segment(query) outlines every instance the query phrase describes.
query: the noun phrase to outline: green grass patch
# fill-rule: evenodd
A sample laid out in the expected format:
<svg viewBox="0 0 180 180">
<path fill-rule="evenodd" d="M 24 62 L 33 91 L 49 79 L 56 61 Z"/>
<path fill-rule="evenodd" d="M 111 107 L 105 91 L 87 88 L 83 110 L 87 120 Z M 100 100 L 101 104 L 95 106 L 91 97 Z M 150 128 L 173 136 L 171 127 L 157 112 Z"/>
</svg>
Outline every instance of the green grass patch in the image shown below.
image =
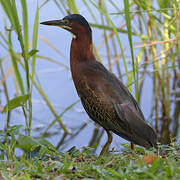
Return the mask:
<svg viewBox="0 0 180 180">
<path fill-rule="evenodd" d="M 51 147 L 48 152 L 47 150 L 46 141 L 45 143 L 42 141 L 33 141 L 36 148 L 33 149 L 27 159 L 26 152 L 21 156 L 17 157 L 13 157 L 12 160 L 0 160 L 0 176 L 5 179 L 74 179 L 134 179 L 174 179 L 180 179 L 180 143 L 175 143 L 171 146 L 160 145 L 160 154 L 158 157 L 155 152 L 143 149 L 137 146 L 136 153 L 130 151 L 130 148 L 128 144 L 124 144 L 121 151 L 116 153 L 112 152 L 104 156 L 100 157 L 92 153 L 93 148 L 83 148 L 86 149 L 82 152 L 74 147 L 64 153 L 55 152 L 55 149 Z M 145 155 L 146 157 L 148 153 L 148 160 L 145 160 Z M 39 145 L 42 143 L 43 142 L 43 145 Z M 53 151 L 53 153 L 48 153 Z"/>
</svg>

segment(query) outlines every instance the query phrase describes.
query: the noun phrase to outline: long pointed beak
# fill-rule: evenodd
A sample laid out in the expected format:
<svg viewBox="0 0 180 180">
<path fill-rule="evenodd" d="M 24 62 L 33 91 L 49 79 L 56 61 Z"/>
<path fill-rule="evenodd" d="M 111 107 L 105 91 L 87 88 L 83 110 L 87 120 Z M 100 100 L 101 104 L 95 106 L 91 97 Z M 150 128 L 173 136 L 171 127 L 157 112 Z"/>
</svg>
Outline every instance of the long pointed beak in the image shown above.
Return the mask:
<svg viewBox="0 0 180 180">
<path fill-rule="evenodd" d="M 55 26 L 60 27 L 69 31 L 71 31 L 71 27 L 69 27 L 69 26 L 65 24 L 64 20 L 53 20 L 49 21 L 41 22 L 40 24 L 44 25 Z"/>
<path fill-rule="evenodd" d="M 44 25 L 55 26 L 63 27 L 65 25 L 62 20 L 53 20 L 49 21 L 41 22 L 40 24 Z"/>
</svg>

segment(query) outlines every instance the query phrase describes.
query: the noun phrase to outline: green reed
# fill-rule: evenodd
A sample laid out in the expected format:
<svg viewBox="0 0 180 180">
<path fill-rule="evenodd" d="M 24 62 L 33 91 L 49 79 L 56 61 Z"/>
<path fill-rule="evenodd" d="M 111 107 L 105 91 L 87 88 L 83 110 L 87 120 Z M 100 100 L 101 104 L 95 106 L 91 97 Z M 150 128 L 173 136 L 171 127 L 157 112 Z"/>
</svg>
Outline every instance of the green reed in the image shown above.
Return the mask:
<svg viewBox="0 0 180 180">
<path fill-rule="evenodd" d="M 30 75 L 30 58 L 36 53 L 35 49 L 31 51 L 29 51 L 29 36 L 28 17 L 27 4 L 25 0 L 21 0 L 22 15 L 23 21 L 23 26 L 21 26 L 21 25 L 17 8 L 15 0 L 9 1 L 11 0 L 1 0 L 0 2 L 3 9 L 4 13 L 7 17 L 11 26 L 8 28 L 6 24 L 6 29 L 9 29 L 6 34 L 6 36 L 1 33 L 0 31 L 0 35 L 4 42 L 8 47 L 8 51 L 10 54 L 13 68 L 18 86 L 17 91 L 18 89 L 17 94 L 19 94 L 23 96 L 28 95 L 28 99 L 26 103 L 22 103 L 22 106 L 26 123 L 26 129 L 29 136 L 31 132 L 32 112 L 32 106 L 31 95 L 32 93 Z M 12 31 L 15 31 L 21 50 L 21 54 L 23 61 L 23 62 L 25 69 L 25 70 L 26 81 L 24 85 L 23 79 L 23 75 L 21 74 L 17 56 L 17 52 L 15 50 L 13 46 L 12 37 Z M 34 31 L 33 36 L 33 48 L 36 47 L 37 41 L 37 36 L 38 30 L 37 32 L 38 22 L 38 14 L 37 12 L 36 14 L 34 28 L 37 31 Z M 9 111 L 12 109 L 8 106 L 7 111 Z M 38 8 L 37 7 L 37 11 L 38 13 Z"/>
</svg>

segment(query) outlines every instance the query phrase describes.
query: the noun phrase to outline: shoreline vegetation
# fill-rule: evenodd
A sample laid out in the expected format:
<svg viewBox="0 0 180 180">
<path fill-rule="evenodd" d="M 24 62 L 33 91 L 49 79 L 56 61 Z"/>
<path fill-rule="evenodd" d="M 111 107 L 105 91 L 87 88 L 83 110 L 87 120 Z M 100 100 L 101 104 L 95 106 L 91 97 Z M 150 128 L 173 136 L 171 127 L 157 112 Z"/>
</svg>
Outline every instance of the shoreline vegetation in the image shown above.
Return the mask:
<svg viewBox="0 0 180 180">
<path fill-rule="evenodd" d="M 170 179 L 174 180 L 180 178 L 180 144 L 175 142 L 172 146 L 164 145 L 159 145 L 160 149 L 160 154 L 158 155 L 152 150 L 147 150 L 137 146 L 136 153 L 132 152 L 129 145 L 125 143 L 120 151 L 116 152 L 112 151 L 104 156 L 99 157 L 91 152 L 93 148 L 83 147 L 84 151 L 80 153 L 80 150 L 73 147 L 65 153 L 61 153 L 53 151 L 47 154 L 45 149 L 43 154 L 39 147 L 34 149 L 31 154 L 28 158 L 24 155 L 16 158 L 15 156 L 10 160 L 0 161 L 0 177 L 3 179 L 18 179 L 16 180 L 25 179 L 61 179 L 65 180 L 74 179 L 127 179 L 158 179 Z"/>
</svg>

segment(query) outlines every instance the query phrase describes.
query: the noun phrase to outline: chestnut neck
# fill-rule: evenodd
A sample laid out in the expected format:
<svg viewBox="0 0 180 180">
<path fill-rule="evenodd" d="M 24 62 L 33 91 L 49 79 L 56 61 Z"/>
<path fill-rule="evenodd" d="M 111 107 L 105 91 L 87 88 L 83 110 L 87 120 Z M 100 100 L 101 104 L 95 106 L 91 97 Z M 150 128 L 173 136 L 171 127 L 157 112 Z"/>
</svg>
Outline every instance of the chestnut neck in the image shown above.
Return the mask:
<svg viewBox="0 0 180 180">
<path fill-rule="evenodd" d="M 71 45 L 70 56 L 70 63 L 72 75 L 75 74 L 73 73 L 79 70 L 75 68 L 78 66 L 77 65 L 86 61 L 95 61 L 95 57 L 93 53 L 93 49 L 92 40 L 86 35 L 81 34 L 83 35 L 80 36 L 72 39 Z"/>
</svg>

